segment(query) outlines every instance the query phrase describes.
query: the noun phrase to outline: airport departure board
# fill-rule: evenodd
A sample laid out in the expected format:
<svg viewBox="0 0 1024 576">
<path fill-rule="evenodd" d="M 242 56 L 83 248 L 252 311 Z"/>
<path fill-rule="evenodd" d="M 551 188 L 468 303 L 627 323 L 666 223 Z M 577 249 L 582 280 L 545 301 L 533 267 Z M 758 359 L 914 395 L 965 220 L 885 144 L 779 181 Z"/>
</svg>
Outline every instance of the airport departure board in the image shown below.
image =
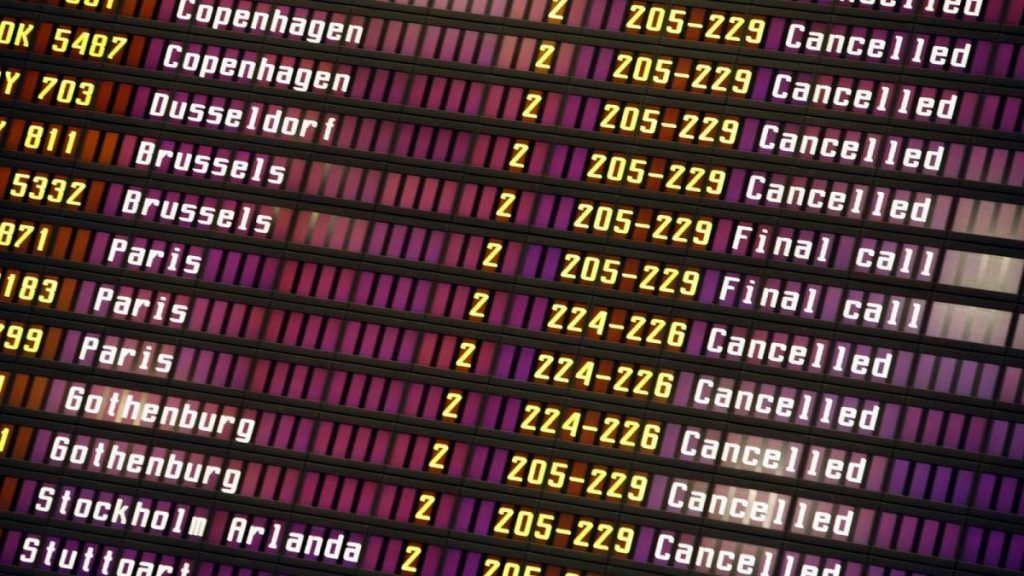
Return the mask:
<svg viewBox="0 0 1024 576">
<path fill-rule="evenodd" d="M 0 574 L 99 576 L 1012 576 L 1024 568 L 1024 0 L 0 0 Z"/>
</svg>

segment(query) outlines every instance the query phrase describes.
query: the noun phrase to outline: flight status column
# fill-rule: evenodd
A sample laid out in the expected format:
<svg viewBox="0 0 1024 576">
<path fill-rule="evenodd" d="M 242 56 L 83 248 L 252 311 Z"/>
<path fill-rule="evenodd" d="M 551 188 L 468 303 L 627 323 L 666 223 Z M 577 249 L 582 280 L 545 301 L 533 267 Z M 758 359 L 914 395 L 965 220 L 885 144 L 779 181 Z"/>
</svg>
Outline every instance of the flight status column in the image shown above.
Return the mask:
<svg viewBox="0 0 1024 576">
<path fill-rule="evenodd" d="M 273 575 L 616 576 L 1009 576 L 1024 571 L 1024 160 L 1024 4 L 1010 0 L 515 0 L 230 0 L 0 0 L 0 573 L 96 576 L 269 576 Z"/>
</svg>

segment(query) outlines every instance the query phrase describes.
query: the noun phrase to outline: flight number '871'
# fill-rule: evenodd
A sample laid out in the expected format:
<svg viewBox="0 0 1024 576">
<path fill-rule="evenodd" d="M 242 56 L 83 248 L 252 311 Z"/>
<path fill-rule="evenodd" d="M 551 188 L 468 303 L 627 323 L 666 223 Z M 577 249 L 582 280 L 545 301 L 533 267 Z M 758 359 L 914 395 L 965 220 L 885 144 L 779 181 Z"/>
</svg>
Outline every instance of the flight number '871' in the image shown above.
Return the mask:
<svg viewBox="0 0 1024 576">
<path fill-rule="evenodd" d="M 32 252 L 45 252 L 52 230 L 52 226 L 33 223 L 25 221 L 21 222 L 5 219 L 0 221 L 0 248 L 13 248 L 19 251 Z"/>
</svg>

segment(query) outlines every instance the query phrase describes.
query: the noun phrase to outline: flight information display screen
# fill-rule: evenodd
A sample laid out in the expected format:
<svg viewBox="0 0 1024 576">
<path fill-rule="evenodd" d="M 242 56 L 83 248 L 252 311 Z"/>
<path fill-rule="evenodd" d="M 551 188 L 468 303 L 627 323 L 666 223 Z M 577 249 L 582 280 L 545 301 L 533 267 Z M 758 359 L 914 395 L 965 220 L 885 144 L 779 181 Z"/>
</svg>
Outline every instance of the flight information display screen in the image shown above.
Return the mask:
<svg viewBox="0 0 1024 576">
<path fill-rule="evenodd" d="M 100 576 L 692 576 L 1012 576 L 1024 568 L 1024 0 L 0 0 L 0 574 Z"/>
</svg>

